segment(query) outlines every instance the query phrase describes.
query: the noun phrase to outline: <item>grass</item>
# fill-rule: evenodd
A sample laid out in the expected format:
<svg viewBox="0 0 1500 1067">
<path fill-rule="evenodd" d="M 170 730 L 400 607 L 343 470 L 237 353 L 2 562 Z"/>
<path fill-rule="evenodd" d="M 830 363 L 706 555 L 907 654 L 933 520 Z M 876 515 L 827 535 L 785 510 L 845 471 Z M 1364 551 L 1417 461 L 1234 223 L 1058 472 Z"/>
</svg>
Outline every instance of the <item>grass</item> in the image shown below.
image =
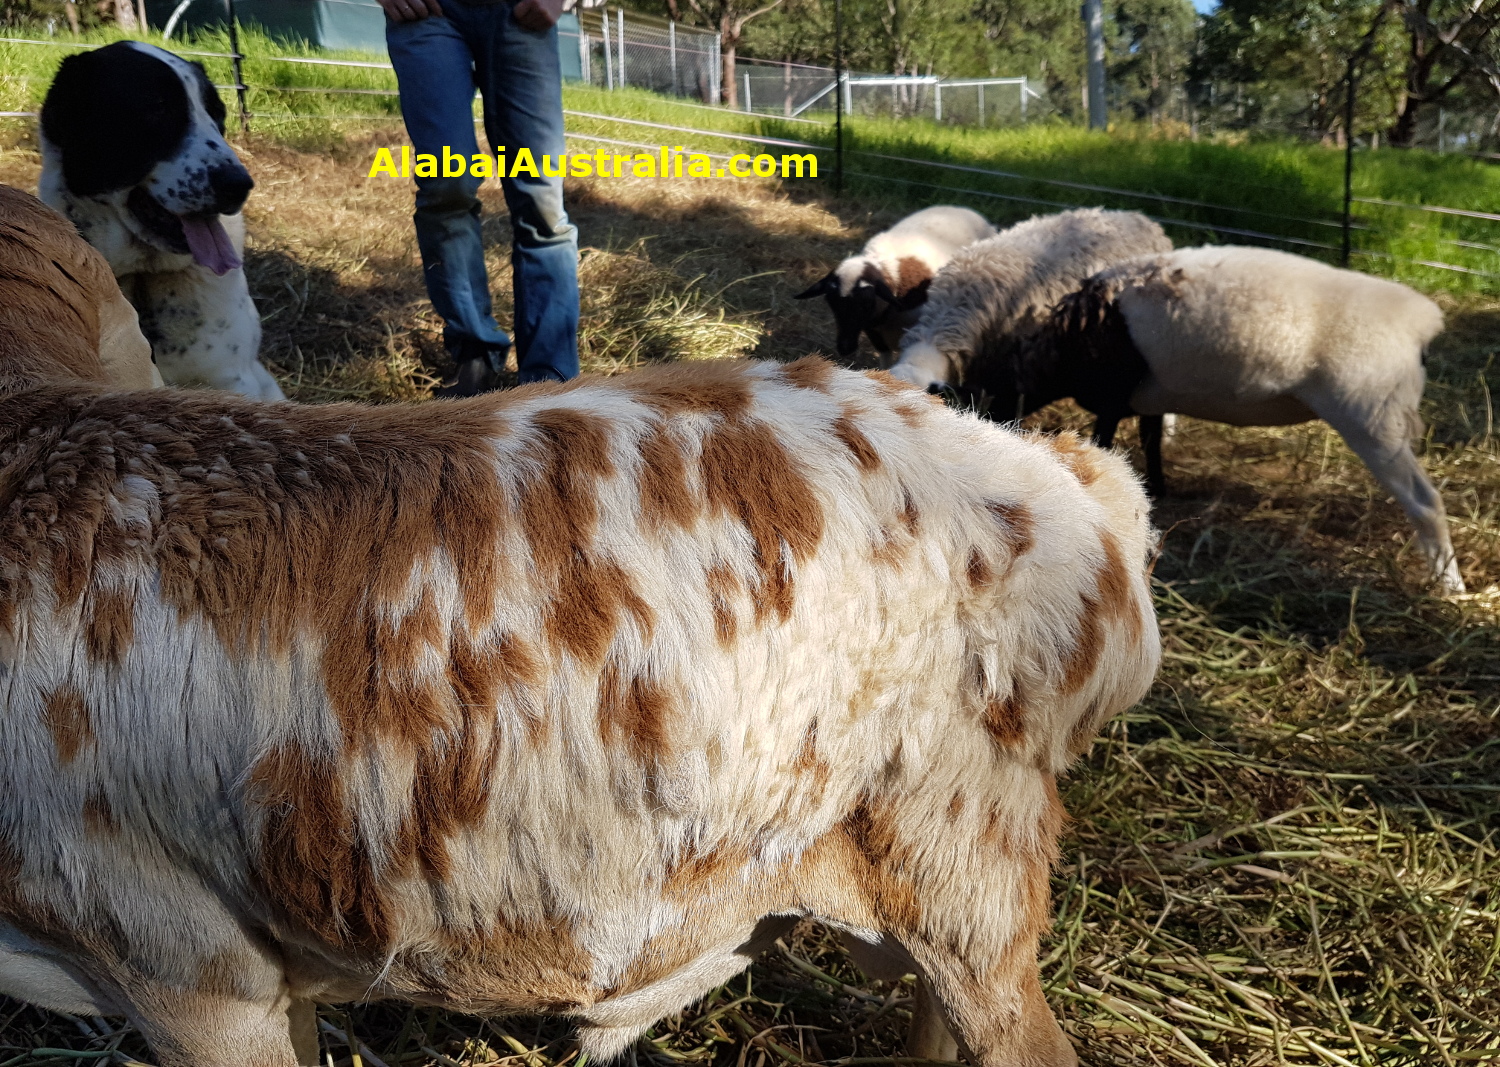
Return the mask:
<svg viewBox="0 0 1500 1067">
<path fill-rule="evenodd" d="M 1140 706 L 1111 723 L 1064 787 L 1071 823 L 1054 883 L 1055 925 L 1041 952 L 1049 999 L 1089 1065 L 1466 1065 L 1500 1058 L 1500 463 L 1492 390 L 1500 341 L 1500 298 L 1462 288 L 1440 293 L 1450 326 L 1430 352 L 1424 462 L 1443 488 L 1470 597 L 1426 598 L 1407 523 L 1340 440 L 1323 425 L 1247 430 L 1185 420 L 1166 448 L 1171 494 L 1154 516 L 1164 535 L 1154 580 L 1166 657 L 1158 684 Z M 569 183 L 569 207 L 584 239 L 582 348 L 587 367 L 606 374 L 646 361 L 751 355 L 784 360 L 827 349 L 832 334 L 824 307 L 789 296 L 908 207 L 874 184 L 835 201 L 815 182 L 589 180 Z M 448 369 L 420 283 L 406 182 L 363 177 L 373 146 L 399 142 L 398 127 L 309 125 L 293 139 L 269 122 L 237 143 L 260 184 L 248 207 L 250 283 L 265 320 L 265 352 L 292 396 L 305 401 L 421 399 Z M 892 1063 L 901 1050 L 911 987 L 865 981 L 823 929 L 806 923 L 747 973 L 652 1031 L 635 1053 L 652 1067 Z M 336 1064 L 354 1063 L 344 1041 L 352 1030 L 365 1065 L 577 1067 L 565 1024 L 541 1019 L 480 1020 L 423 1008 L 376 1004 L 324 1009 L 326 1049 Z M 1148 175 L 1153 158 L 1180 162 L 1156 172 L 1164 192 L 1254 176 L 1318 200 L 1327 178 L 1314 150 L 1119 139 L 1117 168 Z M 0 1064 L 150 1060 L 140 1036 L 112 1021 L 74 1020 L 0 1000 Z M 949 150 L 1011 167 L 1064 168 L 1077 180 L 1095 181 L 1110 164 L 1094 136 L 1042 130 L 955 140 Z M 775 122 L 684 109 L 630 93 L 611 94 L 612 110 L 649 121 L 774 133 Z M 483 191 L 497 314 L 510 320 L 504 204 L 490 186 Z M 24 140 L 0 153 L 0 181 L 33 188 L 39 159 Z M 1040 426 L 1086 426 L 1078 410 L 1059 406 L 1037 418 Z M 570 107 L 598 111 L 600 91 L 570 91 Z M 867 147 L 880 130 L 860 125 L 855 133 Z"/>
</svg>

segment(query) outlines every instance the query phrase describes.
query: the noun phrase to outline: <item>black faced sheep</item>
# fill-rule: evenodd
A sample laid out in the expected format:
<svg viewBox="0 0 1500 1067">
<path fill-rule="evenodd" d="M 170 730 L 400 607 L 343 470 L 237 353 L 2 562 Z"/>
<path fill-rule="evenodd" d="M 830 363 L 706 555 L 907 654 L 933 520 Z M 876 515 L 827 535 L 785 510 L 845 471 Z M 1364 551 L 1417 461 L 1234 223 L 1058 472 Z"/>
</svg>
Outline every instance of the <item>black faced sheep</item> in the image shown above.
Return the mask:
<svg viewBox="0 0 1500 1067">
<path fill-rule="evenodd" d="M 1237 425 L 1287 425 L 1322 418 L 1338 432 L 1409 515 L 1434 581 L 1444 594 L 1464 591 L 1441 500 L 1408 444 L 1422 430 L 1418 409 L 1425 381 L 1423 349 L 1443 328 L 1443 314 L 1433 302 L 1406 286 L 1279 251 L 1258 248 L 1204 247 L 1138 258 L 1099 273 L 1059 304 L 1040 342 L 1025 349 L 992 386 L 997 410 L 1030 412 L 1066 396 L 1097 414 L 1096 440 L 1107 446 L 1121 417 L 1139 414 L 1152 492 L 1164 491 L 1160 449 L 1160 417 L 1171 412 Z"/>
<path fill-rule="evenodd" d="M 849 257 L 826 276 L 796 296 L 796 300 L 824 296 L 833 312 L 837 328 L 836 351 L 844 357 L 856 352 L 861 332 L 867 334 L 877 351 L 884 355 L 894 352 L 904 332 L 918 320 L 933 276 L 962 248 L 994 235 L 995 230 L 980 214 L 966 208 L 942 205 L 921 209 L 869 240 L 861 254 Z"/>
<path fill-rule="evenodd" d="M 920 322 L 909 330 L 891 375 L 924 388 L 942 384 L 974 394 L 997 392 L 992 377 L 1001 377 L 1046 322 L 1054 305 L 1091 275 L 1115 263 L 1141 255 L 1171 251 L 1171 243 L 1158 225 L 1140 213 L 1082 209 L 1029 219 L 959 252 L 933 281 Z M 1011 409 L 992 405 L 991 412 L 1002 419 L 1012 417 Z"/>
</svg>

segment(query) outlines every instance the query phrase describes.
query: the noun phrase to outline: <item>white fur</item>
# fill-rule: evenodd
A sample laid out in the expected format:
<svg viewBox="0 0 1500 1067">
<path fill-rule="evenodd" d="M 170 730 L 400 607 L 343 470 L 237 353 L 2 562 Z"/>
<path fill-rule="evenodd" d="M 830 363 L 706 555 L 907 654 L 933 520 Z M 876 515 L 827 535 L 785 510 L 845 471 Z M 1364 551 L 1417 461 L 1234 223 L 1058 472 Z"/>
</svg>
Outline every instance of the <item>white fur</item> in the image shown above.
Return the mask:
<svg viewBox="0 0 1500 1067">
<path fill-rule="evenodd" d="M 1122 458 L 1074 443 L 1017 433 L 946 408 L 878 377 L 835 371 L 811 388 L 773 364 L 754 364 L 674 393 L 651 394 L 649 372 L 465 403 L 464 419 L 487 418 L 485 474 L 504 494 L 494 552 L 502 577 L 465 574 L 442 545 L 423 554 L 384 544 L 385 562 L 358 576 L 390 624 L 385 656 L 423 648 L 400 678 L 456 716 L 448 650 L 462 640 L 496 658 L 508 636 L 532 649 L 538 673 L 475 711 L 474 759 L 492 735 L 500 755 L 477 815 L 442 839 L 453 860 L 441 882 L 413 866 L 385 865 L 418 801 L 415 750 L 379 724 L 355 738 L 340 724 L 325 673 L 324 646 L 366 641 L 341 618 L 318 619 L 281 652 L 229 646 L 208 616 L 168 600 L 157 555 L 191 537 L 178 517 L 191 500 L 212 501 L 205 523 L 231 522 L 217 507 L 292 516 L 290 494 L 369 462 L 434 463 L 391 444 L 389 409 L 344 408 L 338 433 L 317 410 L 155 393 L 109 400 L 53 455 L 46 490 L 79 515 L 74 486 L 99 487 L 97 543 L 123 547 L 84 577 L 81 598 L 59 599 L 45 564 L 36 564 L 0 653 L 0 841 L 22 859 L 8 889 L 71 931 L 106 929 L 131 952 L 123 963 L 82 939 L 46 958 L 1 930 L 0 991 L 75 1011 L 107 1008 L 61 966 L 89 976 L 142 1027 L 165 1067 L 291 1066 L 286 1000 L 386 997 L 453 1003 L 438 978 L 497 925 L 547 919 L 582 953 L 573 1016 L 591 1058 L 620 1053 L 649 1025 L 740 971 L 780 917 L 811 916 L 873 942 L 894 936 L 930 979 L 977 1067 L 1062 1067 L 1077 1062 L 1044 1005 L 1031 954 L 1046 908 L 1046 871 L 1060 814 L 1054 782 L 1101 722 L 1145 693 L 1160 655 L 1144 561 L 1153 543 L 1142 490 Z M 654 677 L 670 692 L 666 747 L 645 758 L 603 725 L 601 668 L 548 637 L 548 614 L 565 608 L 538 545 L 558 535 L 523 507 L 560 411 L 600 420 L 607 460 L 586 491 L 598 521 L 579 535 L 575 558 L 616 570 L 650 612 L 648 622 L 619 613 L 604 662 L 622 678 Z M 284 918 L 256 874 L 273 845 L 262 833 L 277 816 L 252 783 L 274 750 L 328 759 L 349 799 L 338 816 L 372 873 L 366 893 L 391 915 L 389 941 L 354 949 Z M 740 504 L 673 526 L 649 510 L 647 443 L 666 432 L 686 459 L 686 493 L 703 502 L 709 478 L 726 479 L 752 503 L 769 469 L 716 467 L 708 446 L 741 423 L 773 437 L 806 479 L 798 499 L 743 504 L 746 515 L 811 506 L 823 516 L 817 543 L 800 558 L 783 542 L 779 571 L 796 585 L 786 617 L 756 618 L 757 597 L 735 593 L 727 638 L 709 593 L 712 569 L 727 568 L 747 594 L 764 579 Z M 116 664 L 90 659 L 85 638 L 90 602 L 112 589 L 132 594 L 132 642 Z M 90 741 L 64 761 L 45 722 L 47 694 L 71 685 L 89 709 Z M 920 915 L 893 920 L 868 885 L 879 877 L 910 881 Z M 669 876 L 686 854 L 735 856 L 714 875 L 672 889 Z M 900 844 L 900 862 L 848 827 L 868 803 Z M 233 992 L 199 993 L 206 964 L 232 960 Z M 613 986 L 621 974 L 665 957 L 678 963 L 635 988 Z M 268 459 L 237 468 L 214 454 L 207 434 Z M 746 410 L 730 419 L 712 409 L 723 388 L 747 390 Z M 1003 741 L 987 717 L 1014 701 L 1021 732 Z M 81 811 L 105 801 L 118 827 L 92 834 Z M 203 553 L 235 552 L 228 526 L 206 528 Z M 666 417 L 654 398 L 693 395 L 703 402 Z M 497 948 L 473 976 L 510 974 L 510 960 Z M 508 1010 L 465 986 L 463 1011 Z M 333 513 L 304 542 L 342 536 Z M 369 476 L 345 492 L 384 492 Z M 447 725 L 422 733 L 458 743 Z"/>
<path fill-rule="evenodd" d="M 935 385 L 963 385 L 966 373 L 986 358 L 986 345 L 1004 344 L 1039 328 L 1053 304 L 1089 276 L 1111 264 L 1143 253 L 1169 251 L 1172 245 L 1158 225 L 1139 213 L 1083 209 L 1031 218 L 961 251 L 934 278 L 920 322 L 907 331 L 892 376 L 923 388 Z"/>
<path fill-rule="evenodd" d="M 1421 549 L 1443 593 L 1464 591 L 1439 494 L 1423 472 L 1409 444 L 1421 427 L 1419 407 L 1425 381 L 1422 352 L 1443 329 L 1443 313 L 1432 301 L 1404 285 L 1280 251 L 1243 247 L 1202 247 L 1134 259 L 1098 276 L 1112 291 L 1151 374 L 1133 393 L 1130 406 L 1141 415 L 1176 413 L 1238 425 L 1279 425 L 1322 418 L 1338 431 L 1414 521 Z"/>
<path fill-rule="evenodd" d="M 859 255 L 846 258 L 834 271 L 839 281 L 839 295 L 848 296 L 868 263 L 875 265 L 894 288 L 900 274 L 899 260 L 909 257 L 919 259 L 935 275 L 961 249 L 995 234 L 995 228 L 978 213 L 966 208 L 947 205 L 937 205 L 920 210 L 899 221 L 889 229 L 870 238 Z"/>
</svg>

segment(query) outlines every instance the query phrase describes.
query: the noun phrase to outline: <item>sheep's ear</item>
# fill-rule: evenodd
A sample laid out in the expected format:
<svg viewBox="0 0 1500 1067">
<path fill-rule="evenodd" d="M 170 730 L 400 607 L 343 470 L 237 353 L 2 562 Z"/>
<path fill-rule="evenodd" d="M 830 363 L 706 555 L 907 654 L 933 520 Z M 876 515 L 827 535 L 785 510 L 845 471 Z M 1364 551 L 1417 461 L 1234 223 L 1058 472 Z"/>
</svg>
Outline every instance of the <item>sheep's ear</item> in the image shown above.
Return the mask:
<svg viewBox="0 0 1500 1067">
<path fill-rule="evenodd" d="M 800 300 L 809 299 L 835 291 L 836 287 L 835 275 L 830 273 L 793 298 Z"/>
</svg>

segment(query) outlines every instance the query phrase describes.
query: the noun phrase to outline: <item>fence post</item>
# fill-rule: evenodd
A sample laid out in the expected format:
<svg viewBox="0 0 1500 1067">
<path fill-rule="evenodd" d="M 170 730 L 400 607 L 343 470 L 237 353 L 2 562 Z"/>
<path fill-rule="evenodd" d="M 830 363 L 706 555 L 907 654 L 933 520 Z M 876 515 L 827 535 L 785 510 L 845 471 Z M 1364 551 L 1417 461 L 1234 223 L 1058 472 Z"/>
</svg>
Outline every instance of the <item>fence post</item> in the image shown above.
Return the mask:
<svg viewBox="0 0 1500 1067">
<path fill-rule="evenodd" d="M 934 97 L 935 121 L 941 122 L 942 118 L 941 91 L 941 82 L 934 84 Z"/>
<path fill-rule="evenodd" d="M 627 87 L 625 53 L 625 35 L 624 8 L 617 8 L 617 45 L 618 49 L 617 76 L 619 84 L 622 89 Z"/>
<path fill-rule="evenodd" d="M 710 80 L 712 102 L 716 105 L 722 101 L 722 74 L 723 70 L 722 57 L 722 31 L 714 35 L 714 43 L 713 62 Z"/>
<path fill-rule="evenodd" d="M 745 104 L 744 111 L 749 112 L 753 111 L 751 96 L 751 90 L 748 70 L 743 73 L 743 78 L 745 98 Z"/>
<path fill-rule="evenodd" d="M 836 112 L 835 131 L 835 193 L 841 195 L 844 180 L 843 147 L 844 77 L 842 65 L 842 0 L 834 0 L 835 26 L 835 80 L 834 91 Z"/>
<path fill-rule="evenodd" d="M 583 27 L 580 16 L 579 23 L 579 49 L 580 69 L 582 81 L 587 85 L 592 85 L 591 73 L 590 52 L 587 34 Z"/>
<path fill-rule="evenodd" d="M 613 59 L 609 26 L 608 12 L 607 8 L 601 10 L 601 18 L 603 49 L 605 63 L 606 89 L 612 90 L 614 86 Z"/>
<path fill-rule="evenodd" d="M 1355 78 L 1355 57 L 1351 56 L 1348 61 L 1346 73 L 1345 134 L 1346 142 L 1344 176 L 1344 191 L 1342 221 L 1341 266 L 1348 268 L 1351 255 L 1351 224 L 1355 102 L 1356 83 Z"/>
<path fill-rule="evenodd" d="M 978 110 L 978 126 L 983 127 L 985 123 L 984 106 L 984 84 L 982 83 L 977 86 Z"/>
<path fill-rule="evenodd" d="M 237 21 L 234 0 L 225 0 L 228 15 L 230 43 L 232 55 L 232 68 L 236 90 L 240 123 L 242 133 L 249 133 L 249 114 L 246 101 L 246 86 L 244 82 L 241 62 L 243 57 L 240 52 L 237 31 Z"/>
<path fill-rule="evenodd" d="M 1107 129 L 1107 114 L 1105 64 L 1105 49 L 1102 5 L 1101 0 L 1084 0 L 1082 13 L 1087 33 L 1087 66 L 1088 120 L 1090 129 Z"/>
<path fill-rule="evenodd" d="M 675 22 L 669 22 L 669 49 L 672 95 L 679 95 L 678 86 L 676 43 Z"/>
<path fill-rule="evenodd" d="M 1024 126 L 1027 120 L 1028 100 L 1028 89 L 1027 80 L 1024 75 L 1021 80 L 1020 91 L 1020 114 L 1021 122 Z"/>
</svg>

